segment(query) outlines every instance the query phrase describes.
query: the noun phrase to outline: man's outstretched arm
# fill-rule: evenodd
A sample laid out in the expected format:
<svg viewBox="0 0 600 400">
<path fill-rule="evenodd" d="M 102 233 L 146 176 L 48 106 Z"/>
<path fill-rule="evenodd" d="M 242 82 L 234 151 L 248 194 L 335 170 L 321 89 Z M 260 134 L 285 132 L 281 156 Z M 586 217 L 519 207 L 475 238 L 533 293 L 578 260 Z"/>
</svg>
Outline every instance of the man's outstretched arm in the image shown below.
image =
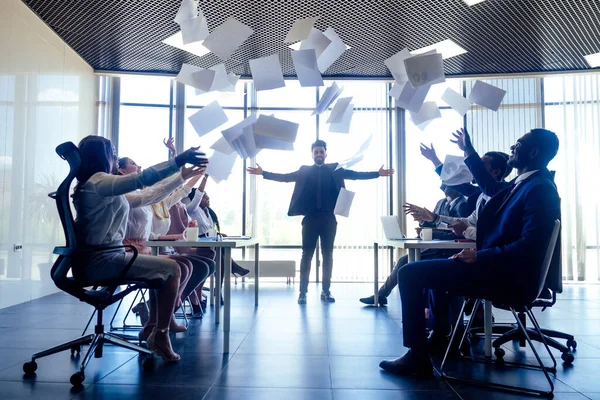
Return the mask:
<svg viewBox="0 0 600 400">
<path fill-rule="evenodd" d="M 395 173 L 395 169 L 384 169 L 383 166 L 378 171 L 368 172 L 361 172 L 350 170 L 345 169 L 341 169 L 344 179 L 355 180 L 364 180 L 375 179 L 379 177 L 387 177 L 391 176 Z"/>
<path fill-rule="evenodd" d="M 247 171 L 252 175 L 262 175 L 266 179 L 275 181 L 280 182 L 296 182 L 298 174 L 298 171 L 286 174 L 273 173 L 265 171 L 264 172 L 258 163 L 256 167 L 247 167 Z"/>
</svg>

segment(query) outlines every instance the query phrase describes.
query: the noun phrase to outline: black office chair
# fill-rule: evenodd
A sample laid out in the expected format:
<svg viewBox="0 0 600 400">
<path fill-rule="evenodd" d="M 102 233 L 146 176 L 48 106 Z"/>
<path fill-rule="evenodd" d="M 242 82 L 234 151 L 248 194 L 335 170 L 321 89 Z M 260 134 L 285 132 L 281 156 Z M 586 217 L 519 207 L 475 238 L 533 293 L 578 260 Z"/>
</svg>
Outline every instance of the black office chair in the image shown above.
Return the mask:
<svg viewBox="0 0 600 400">
<path fill-rule="evenodd" d="M 81 385 L 85 378 L 85 369 L 93 354 L 97 358 L 102 357 L 103 344 L 107 343 L 148 355 L 143 361 L 143 365 L 146 369 L 151 366 L 152 352 L 146 348 L 140 347 L 125 340 L 116 334 L 104 332 L 103 317 L 103 311 L 109 306 L 119 301 L 131 292 L 145 286 L 141 284 L 131 284 L 125 290 L 115 293 L 120 286 L 123 279 L 137 256 L 137 249 L 133 246 L 118 246 L 86 248 L 78 244 L 74 221 L 70 205 L 70 188 L 81 163 L 81 159 L 78 148 L 71 141 L 59 145 L 56 149 L 57 154 L 69 163 L 70 170 L 68 175 L 55 192 L 48 194 L 51 198 L 55 199 L 62 225 L 65 232 L 66 246 L 55 247 L 53 253 L 59 255 L 51 270 L 51 277 L 58 288 L 67 293 L 94 307 L 96 311 L 97 317 L 94 334 L 89 334 L 33 355 L 31 361 L 26 362 L 22 367 L 26 375 L 34 374 L 37 369 L 37 359 L 71 349 L 71 354 L 80 353 L 82 344 L 90 346 L 81 364 L 80 370 L 71 376 L 70 381 L 74 386 Z M 102 282 L 93 288 L 89 288 L 68 275 L 74 266 L 78 265 L 79 257 L 102 251 L 120 248 L 129 248 L 133 254 L 131 261 L 126 265 L 120 275 L 120 279 L 108 282 Z"/>
<path fill-rule="evenodd" d="M 550 349 L 543 333 L 531 309 L 537 301 L 544 288 L 548 283 L 548 277 L 551 266 L 556 264 L 557 252 L 560 256 L 560 250 L 557 251 L 557 245 L 560 229 L 560 221 L 556 219 L 554 227 L 549 239 L 546 253 L 543 262 L 538 266 L 531 266 L 530 277 L 532 277 L 525 290 L 519 292 L 507 291 L 499 298 L 484 298 L 492 302 L 495 307 L 511 311 L 516 321 L 518 331 L 522 335 L 534 354 L 538 365 L 535 365 L 501 361 L 501 364 L 513 365 L 542 371 L 551 389 L 546 391 L 524 387 L 503 384 L 473 379 L 461 378 L 447 375 L 444 370 L 448 356 L 453 346 L 458 327 L 462 325 L 463 314 L 467 301 L 464 302 L 456 323 L 453 328 L 450 342 L 440 368 L 440 372 L 444 378 L 501 390 L 549 397 L 553 396 L 554 385 L 548 372 L 556 372 L 556 361 Z M 553 367 L 545 367 L 536 349 L 533 345 L 529 331 L 533 331 L 544 345 L 553 363 Z M 468 323 L 460 342 L 459 347 L 461 350 L 468 334 L 471 330 L 471 324 L 475 318 L 471 318 Z M 534 328 L 526 328 L 519 315 L 526 315 L 532 321 Z M 481 299 L 477 299 L 475 303 L 475 310 L 479 306 Z M 472 356 L 467 358 L 476 361 Z"/>
</svg>

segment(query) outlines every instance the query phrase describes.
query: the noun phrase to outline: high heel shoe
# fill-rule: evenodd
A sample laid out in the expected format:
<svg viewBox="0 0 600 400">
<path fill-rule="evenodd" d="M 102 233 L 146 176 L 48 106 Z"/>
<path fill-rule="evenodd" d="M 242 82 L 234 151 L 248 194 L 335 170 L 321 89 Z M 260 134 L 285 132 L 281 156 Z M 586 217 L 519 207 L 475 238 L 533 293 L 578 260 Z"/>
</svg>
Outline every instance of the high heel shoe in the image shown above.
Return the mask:
<svg viewBox="0 0 600 400">
<path fill-rule="evenodd" d="M 146 341 L 152 332 L 155 326 L 155 324 L 149 324 L 151 325 L 146 325 L 139 331 L 138 335 L 139 343 Z"/>
<path fill-rule="evenodd" d="M 154 329 L 147 340 L 147 345 L 149 349 L 162 358 L 165 362 L 174 362 L 179 361 L 181 357 L 171 349 L 170 340 L 168 334 L 169 329 L 167 328 L 162 330 Z M 157 335 L 159 335 L 159 343 L 162 337 L 166 339 L 166 343 L 162 344 L 157 343 Z"/>
<path fill-rule="evenodd" d="M 246 269 L 238 265 L 234 265 L 233 267 L 232 265 L 232 274 L 236 277 L 243 277 L 249 274 L 251 270 L 247 269 Z"/>
<path fill-rule="evenodd" d="M 172 316 L 169 326 L 169 330 L 172 332 L 177 333 L 181 333 L 187 331 L 187 327 L 178 324 Z"/>
</svg>

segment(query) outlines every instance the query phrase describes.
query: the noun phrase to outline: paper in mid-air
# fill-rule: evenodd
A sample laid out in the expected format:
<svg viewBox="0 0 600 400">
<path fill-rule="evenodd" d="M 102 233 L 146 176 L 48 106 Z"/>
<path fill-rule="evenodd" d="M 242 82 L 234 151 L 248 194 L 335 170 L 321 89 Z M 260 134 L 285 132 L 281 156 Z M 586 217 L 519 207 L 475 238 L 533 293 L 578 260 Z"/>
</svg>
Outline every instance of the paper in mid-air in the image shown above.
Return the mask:
<svg viewBox="0 0 600 400">
<path fill-rule="evenodd" d="M 224 61 L 228 60 L 231 56 L 253 33 L 252 28 L 240 22 L 231 16 L 230 18 L 217 28 L 204 40 L 203 45 L 205 47 Z"/>
<path fill-rule="evenodd" d="M 282 87 L 285 87 L 285 83 L 282 71 L 278 54 L 273 54 L 273 55 L 256 59 L 253 59 L 249 61 L 250 68 L 252 75 L 254 86 L 257 91 L 274 89 Z"/>
</svg>

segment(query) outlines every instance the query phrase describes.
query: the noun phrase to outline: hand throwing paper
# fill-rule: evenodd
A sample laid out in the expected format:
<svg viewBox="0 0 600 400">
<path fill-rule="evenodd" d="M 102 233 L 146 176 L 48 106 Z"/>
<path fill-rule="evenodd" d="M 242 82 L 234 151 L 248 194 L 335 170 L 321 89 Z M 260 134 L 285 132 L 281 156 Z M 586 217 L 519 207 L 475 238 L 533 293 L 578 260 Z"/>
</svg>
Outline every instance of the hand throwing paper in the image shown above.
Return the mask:
<svg viewBox="0 0 600 400">
<path fill-rule="evenodd" d="M 464 162 L 464 157 L 449 155 L 447 155 L 443 165 L 442 170 L 440 177 L 443 183 L 444 184 L 450 186 L 458 185 L 470 182 L 473 180 L 473 176 Z"/>
<path fill-rule="evenodd" d="M 341 188 L 335 205 L 334 214 L 346 217 L 350 216 L 349 215 L 350 210 L 355 194 L 356 193 L 351 191 L 344 189 L 346 188 Z"/>
<path fill-rule="evenodd" d="M 188 118 L 190 122 L 200 137 L 208 133 L 227 122 L 228 118 L 223 110 L 217 101 L 214 101 L 197 112 Z"/>
<path fill-rule="evenodd" d="M 231 17 L 216 29 L 204 40 L 203 45 L 212 52 L 224 61 L 228 60 L 235 51 L 253 34 L 253 29 Z"/>
<path fill-rule="evenodd" d="M 481 81 L 476 81 L 474 85 L 468 98 L 469 101 L 475 104 L 477 104 L 494 111 L 497 111 L 506 93 L 506 91 Z"/>
<path fill-rule="evenodd" d="M 274 89 L 282 87 L 285 87 L 285 83 L 280 63 L 278 54 L 274 54 L 270 56 L 251 60 L 250 59 L 249 63 L 255 87 L 257 91 Z"/>
</svg>

